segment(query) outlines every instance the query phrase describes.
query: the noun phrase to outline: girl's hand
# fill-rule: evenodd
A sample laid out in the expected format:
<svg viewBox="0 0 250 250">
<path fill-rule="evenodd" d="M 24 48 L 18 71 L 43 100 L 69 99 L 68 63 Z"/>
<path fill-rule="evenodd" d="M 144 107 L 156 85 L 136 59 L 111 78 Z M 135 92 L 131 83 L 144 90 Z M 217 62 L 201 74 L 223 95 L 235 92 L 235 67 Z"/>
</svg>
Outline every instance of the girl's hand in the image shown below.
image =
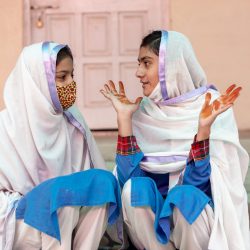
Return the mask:
<svg viewBox="0 0 250 250">
<path fill-rule="evenodd" d="M 211 98 L 211 93 L 207 93 L 205 99 L 205 101 L 200 113 L 199 120 L 199 124 L 197 136 L 197 141 L 203 140 L 208 138 L 210 134 L 210 129 L 217 116 L 232 107 L 236 99 L 237 99 L 242 88 L 238 86 L 237 88 L 235 84 L 233 84 L 226 90 L 225 94 L 223 94 L 215 100 L 210 104 Z"/>
<path fill-rule="evenodd" d="M 142 97 L 138 97 L 135 102 L 131 102 L 126 96 L 124 87 L 123 83 L 119 80 L 119 94 L 117 91 L 114 83 L 110 80 L 107 84 L 103 85 L 105 90 L 101 89 L 100 91 L 106 98 L 110 100 L 118 115 L 118 116 L 129 117 L 131 118 L 133 113 L 137 110 L 142 99 Z"/>
</svg>

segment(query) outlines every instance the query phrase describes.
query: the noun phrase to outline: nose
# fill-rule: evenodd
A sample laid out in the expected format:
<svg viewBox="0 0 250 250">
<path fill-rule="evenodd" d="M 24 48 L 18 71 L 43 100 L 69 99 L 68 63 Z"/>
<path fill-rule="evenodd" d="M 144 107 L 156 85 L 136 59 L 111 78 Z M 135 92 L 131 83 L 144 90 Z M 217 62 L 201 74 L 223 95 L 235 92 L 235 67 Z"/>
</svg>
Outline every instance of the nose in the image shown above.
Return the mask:
<svg viewBox="0 0 250 250">
<path fill-rule="evenodd" d="M 139 66 L 141 65 L 138 65 L 135 75 L 137 76 L 135 77 L 142 78 L 144 75 L 143 69 Z"/>
<path fill-rule="evenodd" d="M 69 81 L 70 79 L 70 83 L 72 83 L 74 80 L 72 75 L 71 74 Z"/>
</svg>

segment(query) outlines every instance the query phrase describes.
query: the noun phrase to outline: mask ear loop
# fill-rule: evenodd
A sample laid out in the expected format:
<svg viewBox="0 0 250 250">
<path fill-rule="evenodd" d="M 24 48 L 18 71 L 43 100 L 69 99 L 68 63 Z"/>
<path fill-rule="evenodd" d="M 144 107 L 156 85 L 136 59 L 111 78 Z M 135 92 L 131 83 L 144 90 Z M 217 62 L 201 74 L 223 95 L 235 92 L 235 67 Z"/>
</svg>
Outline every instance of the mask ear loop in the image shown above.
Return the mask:
<svg viewBox="0 0 250 250">
<path fill-rule="evenodd" d="M 168 95 L 166 85 L 166 81 L 167 69 L 165 63 L 166 65 L 167 50 L 168 32 L 164 30 L 160 31 L 162 32 L 160 45 L 159 52 L 159 78 L 163 100 L 167 100 L 168 99 Z"/>
</svg>

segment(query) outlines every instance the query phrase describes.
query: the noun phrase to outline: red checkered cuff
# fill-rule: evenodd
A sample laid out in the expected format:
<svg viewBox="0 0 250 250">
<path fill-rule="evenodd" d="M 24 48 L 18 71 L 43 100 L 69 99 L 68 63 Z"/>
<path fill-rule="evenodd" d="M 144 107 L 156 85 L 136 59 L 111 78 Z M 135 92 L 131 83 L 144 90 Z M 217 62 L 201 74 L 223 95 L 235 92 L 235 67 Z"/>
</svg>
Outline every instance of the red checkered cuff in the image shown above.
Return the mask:
<svg viewBox="0 0 250 250">
<path fill-rule="evenodd" d="M 208 156 L 209 154 L 209 139 L 204 140 L 200 141 L 196 141 L 196 136 L 195 134 L 194 141 L 191 145 L 191 149 L 189 155 L 188 161 L 192 161 L 193 160 L 195 161 L 202 160 Z"/>
<path fill-rule="evenodd" d="M 141 151 L 137 143 L 135 136 L 129 136 L 123 137 L 119 135 L 118 134 L 117 147 L 117 154 L 124 155 L 129 155 L 134 154 Z"/>
</svg>

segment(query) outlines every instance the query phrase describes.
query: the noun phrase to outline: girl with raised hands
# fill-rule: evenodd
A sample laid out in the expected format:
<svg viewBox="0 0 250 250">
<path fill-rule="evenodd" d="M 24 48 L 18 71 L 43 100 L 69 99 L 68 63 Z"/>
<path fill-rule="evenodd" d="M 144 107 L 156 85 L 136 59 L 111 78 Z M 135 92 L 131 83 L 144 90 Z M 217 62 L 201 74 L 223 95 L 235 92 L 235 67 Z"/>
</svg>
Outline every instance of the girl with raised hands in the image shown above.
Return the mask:
<svg viewBox="0 0 250 250">
<path fill-rule="evenodd" d="M 75 105 L 77 84 L 73 78 L 73 56 L 68 46 L 50 42 L 44 42 L 24 47 L 15 67 L 6 82 L 4 92 L 5 109 L 0 114 L 0 249 L 4 250 L 63 249 L 67 250 L 72 249 L 97 249 L 108 222 L 113 223 L 119 214 L 120 199 L 117 181 L 111 172 L 105 171 L 105 163 L 97 147 L 93 137 L 84 119 Z"/>
<path fill-rule="evenodd" d="M 153 32 L 143 38 L 140 48 L 136 75 L 140 80 L 144 97 L 133 102 L 129 100 L 125 93 L 123 83 L 119 81 L 119 92 L 113 82 L 109 81 L 100 92 L 112 103 L 117 113 L 118 129 L 118 136 L 116 162 L 116 170 L 122 190 L 122 199 L 123 215 L 129 237 L 137 249 L 155 250 L 160 249 L 201 250 L 210 249 L 249 249 L 249 223 L 246 191 L 243 184 L 246 176 L 249 160 L 248 154 L 239 143 L 238 132 L 233 114 L 232 107 L 242 88 L 232 84 L 222 96 L 214 86 L 207 83 L 206 76 L 196 58 L 191 45 L 187 38 L 182 33 L 161 30 Z"/>
</svg>

